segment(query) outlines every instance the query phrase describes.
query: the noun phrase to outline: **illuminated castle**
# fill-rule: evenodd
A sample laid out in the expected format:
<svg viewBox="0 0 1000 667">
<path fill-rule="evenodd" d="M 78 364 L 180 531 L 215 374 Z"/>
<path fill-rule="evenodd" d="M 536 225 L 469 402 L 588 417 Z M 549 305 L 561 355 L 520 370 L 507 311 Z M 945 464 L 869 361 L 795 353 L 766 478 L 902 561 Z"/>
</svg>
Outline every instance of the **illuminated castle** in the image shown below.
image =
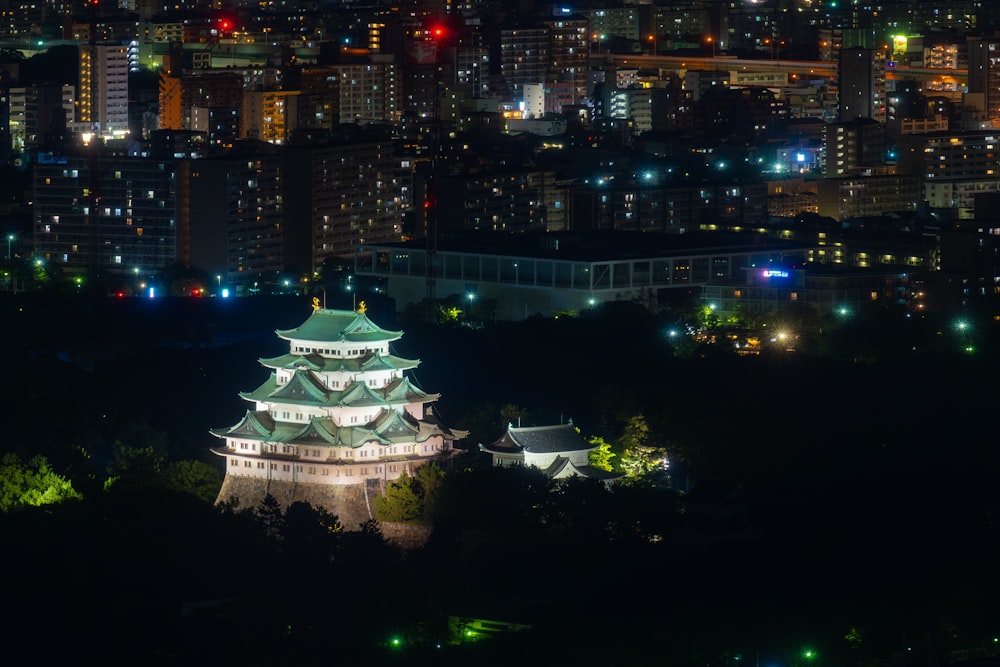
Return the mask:
<svg viewBox="0 0 1000 667">
<path fill-rule="evenodd" d="M 226 474 L 218 501 L 237 501 L 240 506 L 253 506 L 268 493 L 285 506 L 301 499 L 330 510 L 348 527 L 372 517 L 373 496 L 384 492 L 385 484 L 427 462 L 447 460 L 457 452 L 452 445 L 467 433 L 446 428 L 436 420 L 431 407 L 439 395 L 426 393 L 413 384 L 404 372 L 416 368 L 420 362 L 392 355 L 389 344 L 401 338 L 403 332 L 384 330 L 367 318 L 363 301 L 358 311 L 320 309 L 315 302 L 311 316 L 297 328 L 275 331 L 279 337 L 289 342 L 289 353 L 258 361 L 271 371 L 270 377 L 256 389 L 239 395 L 252 404 L 238 424 L 210 431 L 226 444 L 212 451 L 226 459 Z"/>
</svg>

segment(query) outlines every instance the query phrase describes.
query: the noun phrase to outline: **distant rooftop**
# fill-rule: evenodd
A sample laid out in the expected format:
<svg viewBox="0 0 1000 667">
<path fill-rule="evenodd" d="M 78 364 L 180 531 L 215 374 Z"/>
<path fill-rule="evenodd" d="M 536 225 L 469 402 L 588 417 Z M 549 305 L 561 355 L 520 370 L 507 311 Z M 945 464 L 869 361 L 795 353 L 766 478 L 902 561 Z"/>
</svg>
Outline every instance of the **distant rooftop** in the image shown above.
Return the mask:
<svg viewBox="0 0 1000 667">
<path fill-rule="evenodd" d="M 717 253 L 787 252 L 810 247 L 802 244 L 776 240 L 756 234 L 714 233 L 693 232 L 682 234 L 612 230 L 573 232 L 543 232 L 519 234 L 507 234 L 492 232 L 468 232 L 441 234 L 436 245 L 436 251 L 469 254 L 515 256 L 544 259 L 556 259 L 589 262 L 622 260 L 663 256 L 712 254 Z M 379 247 L 397 247 L 402 249 L 423 250 L 428 246 L 425 238 L 399 243 L 370 244 Z"/>
</svg>

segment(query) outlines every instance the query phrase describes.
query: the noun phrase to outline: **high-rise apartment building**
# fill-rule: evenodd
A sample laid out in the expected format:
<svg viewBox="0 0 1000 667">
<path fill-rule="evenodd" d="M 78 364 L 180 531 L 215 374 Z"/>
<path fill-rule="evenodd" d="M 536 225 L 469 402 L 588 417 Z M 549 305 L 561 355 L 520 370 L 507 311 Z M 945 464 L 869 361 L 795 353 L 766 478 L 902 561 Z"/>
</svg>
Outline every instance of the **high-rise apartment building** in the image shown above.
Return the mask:
<svg viewBox="0 0 1000 667">
<path fill-rule="evenodd" d="M 108 138 L 122 138 L 128 133 L 128 79 L 129 57 L 127 46 L 118 44 L 89 44 L 79 46 L 79 88 L 78 107 L 76 116 L 77 128 L 82 132 L 90 132 Z"/>
<path fill-rule="evenodd" d="M 901 136 L 899 146 L 899 169 L 923 179 L 923 198 L 930 207 L 959 219 L 971 219 L 975 217 L 975 199 L 978 194 L 1000 192 L 1000 136 L 992 130 L 982 131 L 952 132 L 948 131 Z"/>
<path fill-rule="evenodd" d="M 235 142 L 233 149 L 217 156 L 182 160 L 177 173 L 178 260 L 187 265 L 218 275 L 240 293 L 252 287 L 253 282 L 270 278 L 287 267 L 298 265 L 284 219 L 283 178 L 283 162 L 279 147 L 256 141 Z"/>
<path fill-rule="evenodd" d="M 276 144 L 284 143 L 296 127 L 298 117 L 297 106 L 298 91 L 257 89 L 244 91 L 240 120 L 240 137 L 259 140 Z"/>
<path fill-rule="evenodd" d="M 402 241 L 402 218 L 404 208 L 397 176 L 399 161 L 391 138 L 374 130 L 357 132 L 357 128 L 344 128 L 351 133 L 302 135 L 285 148 L 285 185 L 286 219 L 289 226 L 303 231 L 307 238 L 308 261 L 302 264 L 318 272 L 328 258 L 352 258 L 355 247 L 368 243 L 384 243 Z"/>
<path fill-rule="evenodd" d="M 550 80 L 562 82 L 571 82 L 575 88 L 576 102 L 587 97 L 587 73 L 589 69 L 589 60 L 590 38 L 589 24 L 586 18 L 578 15 L 553 17 L 548 24 L 550 39 L 549 51 L 551 59 L 549 71 Z"/>
<path fill-rule="evenodd" d="M 985 118 L 994 126 L 1000 127 L 1000 38 L 988 38 L 973 36 L 968 38 L 968 93 L 965 97 L 965 103 L 985 113 Z"/>
<path fill-rule="evenodd" d="M 825 158 L 824 176 L 854 176 L 884 164 L 885 146 L 885 125 L 868 118 L 860 117 L 848 122 L 830 123 L 823 126 L 822 135 Z"/>
<path fill-rule="evenodd" d="M 34 239 L 36 256 L 70 273 L 98 275 L 149 275 L 165 268 L 175 261 L 177 249 L 174 181 L 176 164 L 174 160 L 116 156 L 99 157 L 96 161 L 87 156 L 40 156 L 34 167 Z"/>
<path fill-rule="evenodd" d="M 211 143 L 226 143 L 238 137 L 238 124 L 246 79 L 239 70 L 217 70 L 195 69 L 174 77 L 161 77 L 159 100 L 160 129 L 190 129 L 208 132 L 208 137 Z M 214 115 L 226 116 L 227 112 L 231 122 L 221 124 L 219 130 L 206 119 Z M 205 110 L 196 114 L 193 109 Z"/>
<path fill-rule="evenodd" d="M 883 124 L 886 120 L 886 58 L 884 50 L 854 47 L 841 49 L 839 63 L 839 118 L 841 122 L 846 122 L 859 118 L 869 118 Z"/>
<path fill-rule="evenodd" d="M 338 85 L 339 123 L 349 123 L 379 121 L 397 122 L 400 118 L 402 111 L 402 103 L 398 68 L 391 57 L 374 55 L 369 62 L 332 65 L 336 73 Z"/>
<path fill-rule="evenodd" d="M 47 146 L 54 141 L 59 141 L 73 124 L 75 109 L 75 87 L 71 85 L 49 84 L 41 85 L 9 88 L 9 126 L 12 150 L 17 153 Z"/>
<path fill-rule="evenodd" d="M 507 86 L 510 99 L 521 99 L 523 95 L 523 85 L 529 83 L 540 83 L 546 80 L 551 64 L 549 31 L 548 27 L 515 27 L 500 30 L 500 71 Z"/>
</svg>

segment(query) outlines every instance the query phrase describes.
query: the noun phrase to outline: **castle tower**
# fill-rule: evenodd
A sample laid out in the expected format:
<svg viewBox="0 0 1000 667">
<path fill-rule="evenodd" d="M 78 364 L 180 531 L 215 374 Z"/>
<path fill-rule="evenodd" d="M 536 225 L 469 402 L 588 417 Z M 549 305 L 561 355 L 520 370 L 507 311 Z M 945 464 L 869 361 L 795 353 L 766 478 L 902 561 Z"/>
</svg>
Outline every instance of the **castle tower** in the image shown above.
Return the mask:
<svg viewBox="0 0 1000 667">
<path fill-rule="evenodd" d="M 404 374 L 420 363 L 393 355 L 389 344 L 401 338 L 403 332 L 384 330 L 366 317 L 363 301 L 358 312 L 317 308 L 298 328 L 275 331 L 279 338 L 289 341 L 289 353 L 259 362 L 271 371 L 270 377 L 256 389 L 240 396 L 252 404 L 240 421 L 233 426 L 210 431 L 225 443 L 212 451 L 226 459 L 226 474 L 218 501 L 238 500 L 241 507 L 254 506 L 268 493 L 285 506 L 301 499 L 331 511 L 350 528 L 372 517 L 373 497 L 383 492 L 386 484 L 430 461 L 444 462 L 457 453 L 452 444 L 467 434 L 444 427 L 436 419 L 430 407 L 439 397 L 419 390 Z"/>
</svg>

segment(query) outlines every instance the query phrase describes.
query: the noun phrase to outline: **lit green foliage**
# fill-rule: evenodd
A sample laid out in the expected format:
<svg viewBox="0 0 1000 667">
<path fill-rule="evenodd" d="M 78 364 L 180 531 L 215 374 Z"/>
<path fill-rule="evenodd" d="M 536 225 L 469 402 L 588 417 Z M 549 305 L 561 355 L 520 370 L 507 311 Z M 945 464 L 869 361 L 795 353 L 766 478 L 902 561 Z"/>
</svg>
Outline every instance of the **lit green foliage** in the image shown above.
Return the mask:
<svg viewBox="0 0 1000 667">
<path fill-rule="evenodd" d="M 442 485 L 445 479 L 445 472 L 439 467 L 433 464 L 427 464 L 417 468 L 415 474 L 411 477 L 404 472 L 398 479 L 387 486 L 385 495 L 375 498 L 376 517 L 380 521 L 426 524 L 433 521 Z"/>
<path fill-rule="evenodd" d="M 44 456 L 35 456 L 26 463 L 22 462 L 19 456 L 13 453 L 7 453 L 0 460 L 0 511 L 7 512 L 27 506 L 37 506 L 58 503 L 72 499 L 83 498 L 73 487 L 71 482 L 54 472 Z"/>
<path fill-rule="evenodd" d="M 416 522 L 423 514 L 423 504 L 416 484 L 413 478 L 409 477 L 405 472 L 395 481 L 387 486 L 384 496 L 376 497 L 375 502 L 376 517 L 381 521 L 400 522 Z"/>
<path fill-rule="evenodd" d="M 589 444 L 598 446 L 598 448 L 588 453 L 588 462 L 590 466 L 607 471 L 612 471 L 613 468 L 612 459 L 617 456 L 612 450 L 611 445 L 602 438 L 598 436 L 593 436 L 588 439 Z"/>
<path fill-rule="evenodd" d="M 630 418 L 627 423 L 621 438 L 623 452 L 621 460 L 621 468 L 630 483 L 647 483 L 658 484 L 664 482 L 667 466 L 666 449 L 650 444 L 650 429 L 643 415 L 638 415 Z"/>
<path fill-rule="evenodd" d="M 862 633 L 855 627 L 851 627 L 844 636 L 844 639 L 848 642 L 852 649 L 857 650 L 861 648 L 863 641 Z"/>
<path fill-rule="evenodd" d="M 445 323 L 451 323 L 458 322 L 460 317 L 462 314 L 462 310 L 456 306 L 449 306 L 445 305 L 440 307 L 439 314 L 441 321 Z"/>
</svg>

